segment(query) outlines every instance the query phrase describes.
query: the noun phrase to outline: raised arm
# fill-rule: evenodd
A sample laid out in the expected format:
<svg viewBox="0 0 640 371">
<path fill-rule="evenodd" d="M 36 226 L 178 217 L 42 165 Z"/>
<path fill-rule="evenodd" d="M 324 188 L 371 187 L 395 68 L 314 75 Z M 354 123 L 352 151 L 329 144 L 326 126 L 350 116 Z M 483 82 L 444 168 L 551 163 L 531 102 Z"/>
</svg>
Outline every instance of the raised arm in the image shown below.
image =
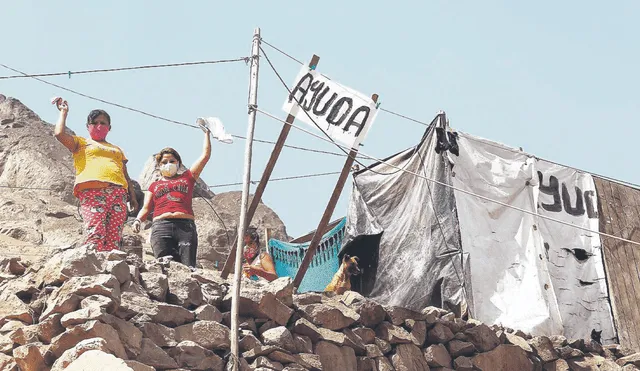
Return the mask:
<svg viewBox="0 0 640 371">
<path fill-rule="evenodd" d="M 65 131 L 66 125 L 66 120 L 68 113 L 69 107 L 67 101 L 60 98 L 57 102 L 55 102 L 60 112 L 59 117 L 54 129 L 54 134 L 55 138 L 65 146 L 70 152 L 75 152 L 77 148 L 77 144 L 72 136 Z"/>
<path fill-rule="evenodd" d="M 203 153 L 198 159 L 192 166 L 190 170 L 194 178 L 198 179 L 202 171 L 206 165 L 210 158 L 211 154 L 211 146 L 210 129 L 206 128 L 202 130 L 205 131 L 205 136 L 203 148 Z"/>
</svg>

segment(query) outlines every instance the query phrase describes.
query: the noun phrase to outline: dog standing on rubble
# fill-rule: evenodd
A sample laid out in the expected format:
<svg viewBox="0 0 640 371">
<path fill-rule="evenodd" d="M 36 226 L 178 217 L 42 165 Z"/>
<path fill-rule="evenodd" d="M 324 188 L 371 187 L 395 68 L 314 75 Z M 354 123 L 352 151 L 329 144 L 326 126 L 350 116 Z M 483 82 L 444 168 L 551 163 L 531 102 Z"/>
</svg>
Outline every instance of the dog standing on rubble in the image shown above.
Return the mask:
<svg viewBox="0 0 640 371">
<path fill-rule="evenodd" d="M 359 275 L 362 272 L 358 265 L 359 260 L 358 257 L 351 257 L 346 254 L 343 257 L 341 265 L 333 277 L 332 281 L 326 287 L 324 291 L 327 292 L 334 292 L 338 294 L 341 294 L 347 291 L 351 290 L 351 276 Z"/>
</svg>

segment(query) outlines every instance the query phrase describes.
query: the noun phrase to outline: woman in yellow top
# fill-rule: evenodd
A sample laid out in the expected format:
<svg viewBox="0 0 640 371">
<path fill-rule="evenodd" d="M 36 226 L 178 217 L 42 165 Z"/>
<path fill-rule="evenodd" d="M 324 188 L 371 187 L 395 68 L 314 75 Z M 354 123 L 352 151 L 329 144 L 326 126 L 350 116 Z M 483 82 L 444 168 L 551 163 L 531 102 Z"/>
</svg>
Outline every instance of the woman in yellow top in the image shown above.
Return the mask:
<svg viewBox="0 0 640 371">
<path fill-rule="evenodd" d="M 55 98 L 52 103 L 56 104 L 60 112 L 59 118 L 54 130 L 55 138 L 72 152 L 76 176 L 74 187 L 74 195 L 80 200 L 81 212 L 84 222 L 85 243 L 99 251 L 108 251 L 121 248 L 123 227 L 127 217 L 127 200 L 129 199 L 131 211 L 137 210 L 138 206 L 133 185 L 129 177 L 126 166 L 128 160 L 121 149 L 117 146 L 107 142 L 106 137 L 111 128 L 110 117 L 104 110 L 94 110 L 89 113 L 86 125 L 91 138 L 87 138 L 71 135 L 65 131 L 66 121 L 69 109 L 67 101 L 60 98 Z"/>
</svg>

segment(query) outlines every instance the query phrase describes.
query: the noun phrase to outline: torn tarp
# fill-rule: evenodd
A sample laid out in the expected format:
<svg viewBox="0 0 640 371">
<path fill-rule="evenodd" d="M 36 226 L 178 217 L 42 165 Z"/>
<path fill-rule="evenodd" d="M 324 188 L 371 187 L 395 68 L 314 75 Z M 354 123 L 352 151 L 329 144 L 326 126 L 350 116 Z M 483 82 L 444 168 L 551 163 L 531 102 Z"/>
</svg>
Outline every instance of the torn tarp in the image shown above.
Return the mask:
<svg viewBox="0 0 640 371">
<path fill-rule="evenodd" d="M 569 338 L 590 338 L 591 330 L 602 331 L 602 343 L 611 343 L 616 337 L 605 277 L 600 238 L 598 234 L 575 228 L 571 225 L 595 231 L 600 229 L 595 185 L 591 175 L 564 166 L 551 163 L 504 145 L 461 133 L 459 140 L 460 156 L 455 158 L 453 186 L 531 212 L 526 213 L 461 192 L 455 191 L 456 204 L 460 213 L 460 225 L 463 249 L 469 256 L 476 319 L 492 324 L 500 324 L 537 335 L 550 335 L 561 334 Z M 537 215 L 555 219 L 550 221 Z"/>
</svg>

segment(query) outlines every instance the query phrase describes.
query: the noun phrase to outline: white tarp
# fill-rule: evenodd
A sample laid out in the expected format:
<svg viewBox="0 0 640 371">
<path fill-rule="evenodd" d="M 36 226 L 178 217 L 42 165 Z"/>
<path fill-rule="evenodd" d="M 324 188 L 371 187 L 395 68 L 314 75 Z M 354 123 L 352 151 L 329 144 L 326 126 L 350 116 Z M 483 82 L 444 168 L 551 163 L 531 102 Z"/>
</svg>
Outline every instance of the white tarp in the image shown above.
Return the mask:
<svg viewBox="0 0 640 371">
<path fill-rule="evenodd" d="M 610 342 L 615 336 L 598 235 L 567 226 L 456 191 L 455 195 L 459 218 L 463 252 L 469 255 L 469 267 L 473 299 L 474 317 L 482 321 L 518 329 L 537 335 L 563 334 L 570 338 L 589 338 L 592 329 L 602 332 L 602 342 Z M 541 161 L 509 147 L 463 134 L 458 140 L 461 155 L 449 157 L 455 162 L 453 183 L 456 187 L 527 210 L 598 231 L 597 200 L 592 177 L 561 166 Z M 542 188 L 540 184 L 539 171 L 542 176 Z"/>
<path fill-rule="evenodd" d="M 376 103 L 369 97 L 338 83 L 315 71 L 303 65 L 296 78 L 294 84 L 282 108 L 285 112 L 291 114 L 297 119 L 317 129 L 316 124 L 328 135 L 335 140 L 349 147 L 357 147 L 364 139 L 377 115 L 378 109 Z"/>
<path fill-rule="evenodd" d="M 545 219 L 539 218 L 539 228 L 544 241 L 545 254 L 555 290 L 566 335 L 572 338 L 589 338 L 592 329 L 602 332 L 603 342 L 615 342 L 615 335 L 605 276 L 600 237 L 597 233 L 592 233 Z M 542 183 L 537 183 L 539 191 L 539 202 L 538 213 L 594 231 L 599 231 L 598 209 L 595 184 L 590 174 L 581 173 L 563 166 L 541 161 L 536 161 L 538 179 L 542 178 Z"/>
</svg>

